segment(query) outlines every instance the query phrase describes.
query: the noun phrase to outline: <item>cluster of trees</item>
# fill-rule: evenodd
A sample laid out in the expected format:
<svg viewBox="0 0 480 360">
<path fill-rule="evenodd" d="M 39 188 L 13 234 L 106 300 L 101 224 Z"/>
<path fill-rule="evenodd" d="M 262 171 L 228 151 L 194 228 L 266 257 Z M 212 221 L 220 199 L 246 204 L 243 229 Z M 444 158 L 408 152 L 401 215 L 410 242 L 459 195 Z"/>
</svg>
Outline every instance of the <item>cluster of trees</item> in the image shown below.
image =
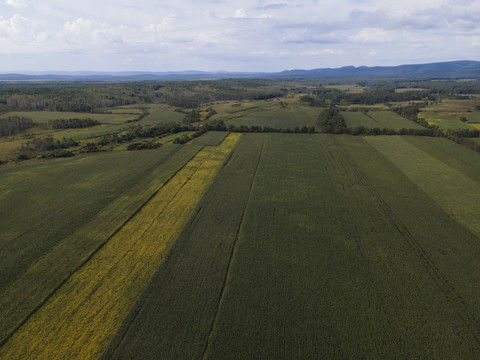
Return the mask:
<svg viewBox="0 0 480 360">
<path fill-rule="evenodd" d="M 193 123 L 198 122 L 201 120 L 201 114 L 199 109 L 197 108 L 195 108 L 189 111 L 185 111 L 185 118 L 184 116 L 183 122 L 185 125 L 189 125 Z"/>
<path fill-rule="evenodd" d="M 71 119 L 62 119 L 50 120 L 48 123 L 49 128 L 54 129 L 61 129 L 80 128 L 84 128 L 98 125 L 101 123 L 99 121 L 89 118 L 81 119 L 77 118 L 73 118 Z"/>
<path fill-rule="evenodd" d="M 329 133 L 340 134 L 345 132 L 347 128 L 344 120 L 340 113 L 333 103 L 331 103 L 330 106 L 321 112 L 317 120 L 318 126 L 321 132 L 325 133 Z"/>
<path fill-rule="evenodd" d="M 75 146 L 78 146 L 78 142 L 77 142 L 71 138 L 67 139 L 64 136 L 62 140 L 55 140 L 51 135 L 46 137 L 40 138 L 35 137 L 33 140 L 28 140 L 23 147 L 25 149 L 32 150 L 30 151 L 40 152 L 58 149 L 64 149 Z"/>
<path fill-rule="evenodd" d="M 138 142 L 132 143 L 128 145 L 127 150 L 138 150 L 151 149 L 155 149 L 161 147 L 162 145 L 161 143 L 152 141 L 141 141 L 143 142 Z"/>
<path fill-rule="evenodd" d="M 9 116 L 11 117 L 0 118 L 0 136 L 7 136 L 14 135 L 21 131 L 21 130 L 26 129 L 31 127 L 35 124 L 32 119 L 25 117 L 13 116 Z"/>
<path fill-rule="evenodd" d="M 46 136 L 48 137 L 38 138 L 36 137 L 31 140 L 27 141 L 19 150 L 18 160 L 25 160 L 29 159 L 33 157 L 44 158 L 42 159 L 48 158 L 69 157 L 75 155 L 69 150 L 65 150 L 74 146 L 78 146 L 78 142 L 72 139 L 66 139 L 65 137 L 61 140 L 56 140 L 51 136 Z"/>
</svg>

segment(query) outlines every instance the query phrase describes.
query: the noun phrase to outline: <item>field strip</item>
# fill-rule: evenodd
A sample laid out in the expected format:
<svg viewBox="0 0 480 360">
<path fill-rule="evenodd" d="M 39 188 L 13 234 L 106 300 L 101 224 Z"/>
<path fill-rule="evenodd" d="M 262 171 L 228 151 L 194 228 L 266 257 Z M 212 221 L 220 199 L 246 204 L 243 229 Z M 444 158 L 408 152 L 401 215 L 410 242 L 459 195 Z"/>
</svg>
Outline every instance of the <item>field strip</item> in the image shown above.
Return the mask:
<svg viewBox="0 0 480 360">
<path fill-rule="evenodd" d="M 405 136 L 404 139 L 416 147 L 434 157 L 438 160 L 455 169 L 461 172 L 475 181 L 480 182 L 480 154 L 445 138 L 437 138 L 418 136 Z"/>
<path fill-rule="evenodd" d="M 231 156 L 199 203 L 197 209 L 173 246 L 167 259 L 163 262 L 140 298 L 125 320 L 102 359 L 153 358 L 164 359 L 201 358 L 203 353 L 214 321 L 235 242 L 261 154 L 266 134 L 245 134 L 235 148 Z"/>
<path fill-rule="evenodd" d="M 186 146 L 178 150 L 166 161 L 160 164 L 156 164 L 157 168 L 142 177 L 142 179 L 129 190 L 114 200 L 97 214 L 91 221 L 67 237 L 44 256 L 37 261 L 1 294 L 0 303 L 0 316 L 3 320 L 0 324 L 0 347 L 16 329 L 17 329 L 77 270 L 82 266 L 150 200 L 160 189 L 167 182 L 190 160 L 196 155 L 201 148 L 194 146 Z"/>
<path fill-rule="evenodd" d="M 240 138 L 240 134 L 230 134 L 219 147 L 205 147 L 175 175 L 138 213 L 133 219 L 129 222 L 53 295 L 10 339 L 0 351 L 0 359 L 23 359 L 28 358 L 51 359 L 79 358 L 84 359 L 97 358 L 108 343 L 129 310 L 163 259 L 227 156 Z"/>
<path fill-rule="evenodd" d="M 349 158 L 352 170 L 356 173 L 359 180 L 365 188 L 369 190 L 378 204 L 380 209 L 384 212 L 385 216 L 402 237 L 405 242 L 420 262 L 437 288 L 456 311 L 458 317 L 464 324 L 465 328 L 468 328 L 477 345 L 480 345 L 480 327 L 476 319 L 476 315 L 472 309 L 448 278 L 432 256 L 426 249 L 423 243 L 417 239 L 399 217 L 395 213 L 387 202 L 369 180 L 365 173 L 361 169 L 353 158 Z"/>
<path fill-rule="evenodd" d="M 462 173 L 416 147 L 400 137 L 385 138 L 381 137 L 366 137 L 365 140 L 385 156 L 411 180 L 449 214 L 477 235 L 480 235 L 480 195 L 480 184 Z"/>
</svg>

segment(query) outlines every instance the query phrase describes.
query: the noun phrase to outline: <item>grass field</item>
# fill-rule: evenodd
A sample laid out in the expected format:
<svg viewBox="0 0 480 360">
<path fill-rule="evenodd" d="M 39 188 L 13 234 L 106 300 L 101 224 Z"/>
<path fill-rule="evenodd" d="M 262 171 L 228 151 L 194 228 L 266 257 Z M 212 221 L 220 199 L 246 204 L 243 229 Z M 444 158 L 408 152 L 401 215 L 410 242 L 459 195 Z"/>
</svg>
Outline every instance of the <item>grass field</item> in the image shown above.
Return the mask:
<svg viewBox="0 0 480 360">
<path fill-rule="evenodd" d="M 369 111 L 368 116 L 372 117 L 375 121 L 379 123 L 379 128 L 387 128 L 392 129 L 398 131 L 403 128 L 408 129 L 423 129 L 423 127 L 418 124 L 414 122 L 404 118 L 397 114 L 391 111 Z"/>
<path fill-rule="evenodd" d="M 388 111 L 370 111 L 366 113 L 359 111 L 342 111 L 341 114 L 345 121 L 347 128 L 363 127 L 368 128 L 378 128 L 382 129 L 385 128 L 398 131 L 403 128 L 408 129 L 422 129 L 422 127 L 414 122 L 404 118 L 394 112 Z"/>
<path fill-rule="evenodd" d="M 368 138 L 368 142 L 383 154 L 413 182 L 449 214 L 453 215 L 457 220 L 476 234 L 480 235 L 480 195 L 480 183 L 440 160 L 421 150 L 399 137 L 390 138 L 379 137 L 375 138 Z M 480 162 L 480 155 L 476 159 Z"/>
<path fill-rule="evenodd" d="M 181 123 L 185 116 L 185 115 L 179 112 L 176 112 L 174 108 L 166 105 L 150 105 L 149 110 L 150 114 L 148 115 L 139 122 L 137 123 L 146 126 L 154 125 L 174 123 L 178 124 Z"/>
<path fill-rule="evenodd" d="M 131 114 L 118 113 L 108 114 L 85 113 L 69 112 L 61 112 L 39 111 L 34 111 L 30 112 L 11 112 L 1 115 L 0 117 L 18 116 L 31 118 L 35 123 L 44 124 L 48 124 L 49 120 L 66 119 L 72 119 L 77 118 L 81 119 L 90 118 L 98 121 L 105 124 L 116 123 L 124 123 L 130 120 L 134 119 L 139 115 L 135 113 Z"/>
<path fill-rule="evenodd" d="M 380 124 L 371 117 L 363 112 L 359 111 L 341 111 L 341 115 L 344 119 L 347 128 L 353 128 L 362 126 L 366 128 L 379 128 Z"/>
<path fill-rule="evenodd" d="M 226 125 L 241 126 L 252 126 L 269 127 L 279 129 L 294 129 L 296 126 L 300 128 L 304 126 L 309 127 L 314 127 L 317 119 L 322 109 L 320 108 L 301 106 L 287 106 L 289 107 L 270 110 L 260 111 L 234 118 L 230 118 L 226 121 Z"/>
<path fill-rule="evenodd" d="M 212 131 L 208 132 L 202 136 L 194 140 L 194 144 L 204 146 L 219 146 L 228 134 L 228 132 Z"/>
<path fill-rule="evenodd" d="M 229 136 L 219 147 L 205 147 L 157 192 L 145 206 L 128 222 L 102 247 L 98 250 L 86 264 L 72 275 L 41 308 L 30 317 L 22 327 L 15 332 L 7 343 L 0 351 L 0 357 L 14 359 L 29 357 L 50 359 L 77 358 L 97 358 L 107 343 L 165 255 L 228 154 L 241 136 L 235 133 Z"/>
<path fill-rule="evenodd" d="M 429 124 L 433 124 L 438 126 L 444 130 L 448 130 L 467 129 L 472 130 L 475 128 L 465 122 L 460 121 L 458 117 L 454 116 L 446 116 L 441 117 L 435 113 L 426 111 L 422 111 L 418 116 L 426 120 Z"/>
</svg>

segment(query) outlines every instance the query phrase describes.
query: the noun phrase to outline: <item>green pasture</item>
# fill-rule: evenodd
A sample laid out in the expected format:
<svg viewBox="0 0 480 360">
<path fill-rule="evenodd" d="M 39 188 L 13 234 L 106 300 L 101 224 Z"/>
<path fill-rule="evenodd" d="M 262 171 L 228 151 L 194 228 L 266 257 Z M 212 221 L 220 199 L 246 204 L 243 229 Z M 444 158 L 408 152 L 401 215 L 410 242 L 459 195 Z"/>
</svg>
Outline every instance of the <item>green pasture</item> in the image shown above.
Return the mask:
<svg viewBox="0 0 480 360">
<path fill-rule="evenodd" d="M 408 129 L 423 129 L 423 127 L 416 123 L 410 120 L 406 119 L 399 115 L 391 111 L 369 111 L 367 115 L 371 117 L 380 125 L 377 127 L 383 128 L 387 128 L 398 131 L 403 128 Z"/>
<path fill-rule="evenodd" d="M 419 118 L 425 119 L 429 124 L 433 124 L 438 126 L 444 130 L 453 130 L 464 129 L 473 130 L 474 128 L 467 123 L 460 121 L 457 116 L 451 116 L 441 117 L 437 114 L 433 112 L 427 111 L 423 111 L 419 114 Z"/>
<path fill-rule="evenodd" d="M 363 127 L 368 128 L 377 128 L 381 125 L 371 117 L 363 112 L 359 111 L 342 111 L 341 114 L 346 124 L 347 128 Z"/>
<path fill-rule="evenodd" d="M 78 118 L 81 119 L 90 118 L 98 121 L 104 124 L 109 124 L 124 123 L 130 120 L 134 119 L 139 115 L 133 114 L 122 114 L 124 113 L 114 114 L 81 113 L 73 112 L 62 112 L 40 111 L 32 111 L 30 112 L 24 111 L 20 112 L 11 112 L 1 115 L 0 117 L 18 116 L 31 118 L 35 123 L 42 124 L 48 124 L 49 120 L 70 119 Z"/>
<path fill-rule="evenodd" d="M 323 109 L 319 108 L 302 106 L 288 106 L 288 107 L 256 112 L 239 117 L 226 120 L 226 125 L 232 125 L 236 127 L 243 126 L 251 127 L 252 126 L 269 127 L 277 129 L 294 129 L 296 126 L 300 128 L 304 126 L 309 127 L 315 126 L 318 116 Z"/>
<path fill-rule="evenodd" d="M 173 123 L 180 124 L 184 118 L 185 114 L 175 111 L 175 108 L 165 105 L 149 105 L 149 114 L 140 121 L 134 124 L 140 124 L 143 126 L 151 126 L 156 125 Z"/>
</svg>

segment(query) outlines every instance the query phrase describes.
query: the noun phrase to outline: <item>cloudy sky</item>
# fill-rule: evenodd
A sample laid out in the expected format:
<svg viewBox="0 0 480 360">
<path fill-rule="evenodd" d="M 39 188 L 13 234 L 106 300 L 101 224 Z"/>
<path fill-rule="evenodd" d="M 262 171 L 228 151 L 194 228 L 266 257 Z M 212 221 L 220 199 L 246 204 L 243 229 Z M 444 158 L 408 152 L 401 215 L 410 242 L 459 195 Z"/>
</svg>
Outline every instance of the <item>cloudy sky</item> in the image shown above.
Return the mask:
<svg viewBox="0 0 480 360">
<path fill-rule="evenodd" d="M 24 70 L 40 71 L 57 70 L 73 71 L 80 70 L 111 71 L 176 71 L 180 70 L 277 71 L 288 69 L 372 65 L 392 65 L 468 59 L 480 61 L 480 0 L 323 0 L 77 0 L 0 0 L 0 72 Z"/>
</svg>

